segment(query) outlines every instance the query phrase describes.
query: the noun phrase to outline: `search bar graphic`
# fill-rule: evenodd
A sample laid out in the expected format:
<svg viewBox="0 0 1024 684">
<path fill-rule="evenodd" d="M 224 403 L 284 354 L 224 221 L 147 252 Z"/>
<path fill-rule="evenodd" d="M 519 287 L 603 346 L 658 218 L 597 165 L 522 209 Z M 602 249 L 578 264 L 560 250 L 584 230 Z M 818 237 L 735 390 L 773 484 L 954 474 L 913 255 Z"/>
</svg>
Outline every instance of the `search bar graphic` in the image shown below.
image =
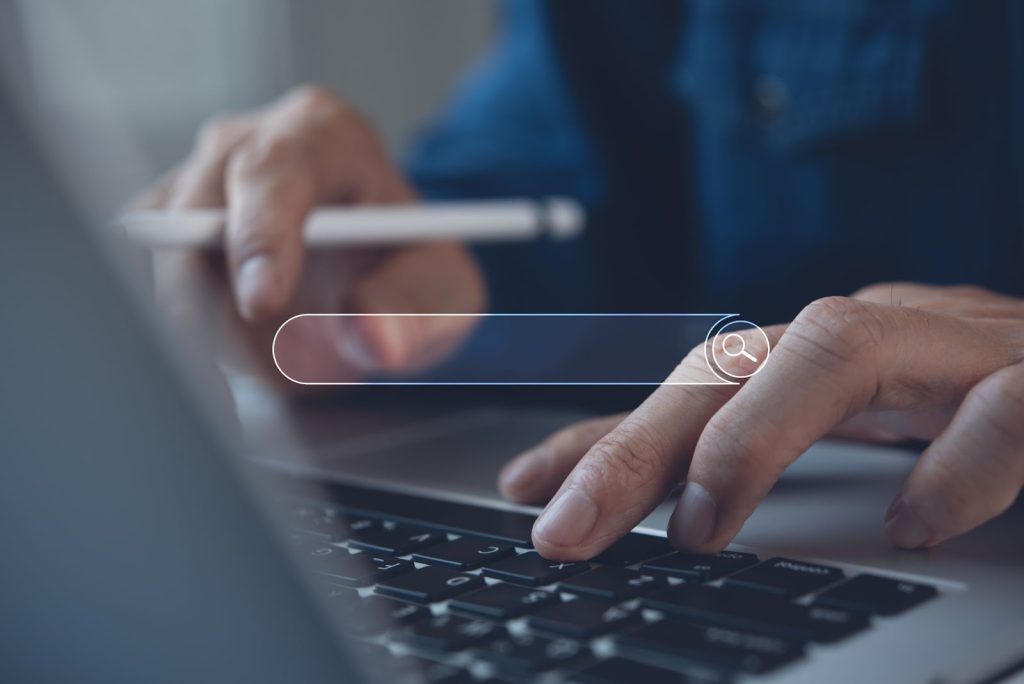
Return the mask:
<svg viewBox="0 0 1024 684">
<path fill-rule="evenodd" d="M 734 385 L 763 369 L 770 352 L 769 339 L 759 327 L 733 313 L 546 313 L 422 314 L 388 313 L 360 314 L 311 313 L 292 317 L 279 327 L 272 344 L 272 356 L 279 372 L 290 381 L 304 385 L 591 386 Z M 428 350 L 417 359 L 382 359 L 366 350 L 409 335 L 419 336 L 416 348 Z M 432 346 L 431 335 L 440 328 L 466 331 L 465 340 L 457 350 L 445 348 L 443 340 Z M 388 370 L 400 366 L 404 371 Z"/>
</svg>

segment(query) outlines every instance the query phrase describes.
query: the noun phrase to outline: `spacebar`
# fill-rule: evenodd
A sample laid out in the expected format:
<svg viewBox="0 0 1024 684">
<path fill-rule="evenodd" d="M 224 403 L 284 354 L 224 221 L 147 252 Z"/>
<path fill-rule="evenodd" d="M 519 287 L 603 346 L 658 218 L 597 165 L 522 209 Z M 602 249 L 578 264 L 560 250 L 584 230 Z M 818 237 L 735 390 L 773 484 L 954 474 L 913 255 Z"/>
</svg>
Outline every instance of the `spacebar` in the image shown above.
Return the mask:
<svg viewBox="0 0 1024 684">
<path fill-rule="evenodd" d="M 331 482 L 320 482 L 329 492 L 330 502 L 351 515 L 385 518 L 397 522 L 454 533 L 481 537 L 520 547 L 532 548 L 531 531 L 536 516 L 526 514 L 365 487 Z"/>
</svg>

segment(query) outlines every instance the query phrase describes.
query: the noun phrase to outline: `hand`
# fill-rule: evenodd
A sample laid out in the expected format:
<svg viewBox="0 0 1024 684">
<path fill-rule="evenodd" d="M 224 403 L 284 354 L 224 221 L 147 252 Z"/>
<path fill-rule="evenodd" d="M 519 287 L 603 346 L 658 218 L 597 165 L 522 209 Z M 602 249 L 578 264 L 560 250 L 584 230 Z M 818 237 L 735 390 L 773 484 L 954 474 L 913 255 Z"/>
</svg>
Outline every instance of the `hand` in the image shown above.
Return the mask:
<svg viewBox="0 0 1024 684">
<path fill-rule="evenodd" d="M 735 535 L 784 470 L 814 442 L 829 433 L 875 441 L 895 442 L 906 438 L 935 439 L 921 457 L 884 518 L 889 542 L 903 548 L 929 547 L 973 528 L 1007 509 L 1021 492 L 1024 476 L 1024 301 L 971 287 L 937 287 L 897 284 L 870 287 L 848 298 L 832 297 L 813 302 L 791 323 L 765 329 L 773 348 L 764 369 L 740 386 L 660 386 L 634 413 L 573 425 L 512 461 L 500 475 L 500 489 L 511 499 L 535 504 L 553 497 L 533 528 L 533 542 L 544 556 L 561 560 L 591 558 L 643 519 L 681 479 L 687 481 L 669 524 L 668 537 L 677 547 L 701 553 L 720 551 Z M 701 345 L 673 371 L 670 381 L 711 380 Z M 745 335 L 747 347 L 759 359 L 765 344 L 758 334 Z M 740 371 L 750 362 L 740 357 L 727 360 Z"/>
<path fill-rule="evenodd" d="M 302 228 L 308 212 L 318 204 L 408 203 L 417 200 L 414 192 L 391 165 L 370 126 L 346 104 L 320 89 L 307 87 L 296 90 L 265 109 L 215 120 L 201 129 L 192 155 L 136 204 L 141 208 L 180 208 L 226 206 L 228 214 L 223 254 L 162 250 L 155 255 L 154 264 L 158 300 L 167 312 L 194 333 L 205 334 L 212 330 L 240 332 L 263 371 L 270 372 L 270 343 L 278 325 L 292 314 L 314 311 L 380 313 L 478 312 L 486 305 L 482 278 L 468 250 L 453 243 L 393 249 L 322 250 L 306 255 Z M 330 326 L 317 326 L 314 337 L 290 352 L 300 356 L 287 366 L 309 365 L 332 377 L 416 369 L 445 355 L 467 334 L 473 317 L 399 318 L 360 318 L 351 339 L 335 340 Z"/>
</svg>

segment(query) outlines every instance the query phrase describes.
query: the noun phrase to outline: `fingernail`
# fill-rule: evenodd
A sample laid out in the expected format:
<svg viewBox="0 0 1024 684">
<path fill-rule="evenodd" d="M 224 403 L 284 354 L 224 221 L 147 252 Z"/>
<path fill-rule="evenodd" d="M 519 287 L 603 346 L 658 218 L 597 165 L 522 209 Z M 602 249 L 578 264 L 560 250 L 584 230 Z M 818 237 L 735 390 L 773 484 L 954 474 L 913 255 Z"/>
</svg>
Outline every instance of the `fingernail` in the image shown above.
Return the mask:
<svg viewBox="0 0 1024 684">
<path fill-rule="evenodd" d="M 252 318 L 258 307 L 258 301 L 273 284 L 275 277 L 272 260 L 265 254 L 258 254 L 245 260 L 238 268 L 235 287 L 239 311 L 243 317 L 248 319 Z"/>
<path fill-rule="evenodd" d="M 695 482 L 688 482 L 685 486 L 673 514 L 672 523 L 672 540 L 679 546 L 686 548 L 699 548 L 708 542 L 714 530 L 716 515 L 716 505 L 714 500 L 703 486 Z"/>
<path fill-rule="evenodd" d="M 596 523 L 598 512 L 595 503 L 586 495 L 577 489 L 568 489 L 549 505 L 535 524 L 533 532 L 535 536 L 554 546 L 565 547 L 579 546 L 587 537 Z"/>
<path fill-rule="evenodd" d="M 931 530 L 920 516 L 900 497 L 890 508 L 886 518 L 886 533 L 891 543 L 895 546 L 906 549 L 914 549 L 924 545 L 932 535 Z"/>
</svg>

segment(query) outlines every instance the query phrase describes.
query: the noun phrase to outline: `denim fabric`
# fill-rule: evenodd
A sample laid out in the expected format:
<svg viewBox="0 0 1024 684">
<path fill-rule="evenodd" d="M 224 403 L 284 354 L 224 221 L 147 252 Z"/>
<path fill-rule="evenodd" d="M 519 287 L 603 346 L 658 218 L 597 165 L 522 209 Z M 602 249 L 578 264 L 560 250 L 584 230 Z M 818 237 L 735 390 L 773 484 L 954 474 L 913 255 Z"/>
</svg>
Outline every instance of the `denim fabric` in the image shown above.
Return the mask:
<svg viewBox="0 0 1024 684">
<path fill-rule="evenodd" d="M 678 189 L 693 204 L 690 216 L 658 216 L 658 230 L 667 235 L 690 221 L 699 274 L 674 310 L 738 311 L 765 322 L 790 317 L 811 299 L 883 280 L 978 284 L 1024 295 L 1024 243 L 1017 150 L 1022 119 L 1014 113 L 1014 72 L 1020 69 L 1019 20 L 1009 3 L 963 0 L 694 0 L 686 4 L 666 87 L 681 107 L 691 144 L 692 186 Z M 611 186 L 561 71 L 541 0 L 506 0 L 499 34 L 491 52 L 459 84 L 446 108 L 426 130 L 407 161 L 411 175 L 427 195 L 449 197 L 569 194 L 594 208 L 611 194 L 628 205 L 630 189 Z M 645 273 L 641 263 L 617 270 L 572 245 L 537 245 L 481 250 L 498 308 L 509 310 L 606 310 L 590 283 L 613 281 L 643 311 L 645 301 L 671 288 L 679 273 Z M 626 249 L 637 230 L 620 218 L 615 224 L 590 226 L 611 238 L 601 243 L 614 265 L 616 245 Z M 643 135 L 644 111 L 636 111 L 636 135 Z M 643 30 L 643 3 L 630 3 Z M 642 51 L 644 37 L 635 29 L 630 37 Z M 643 237 L 658 251 L 657 238 Z"/>
</svg>

